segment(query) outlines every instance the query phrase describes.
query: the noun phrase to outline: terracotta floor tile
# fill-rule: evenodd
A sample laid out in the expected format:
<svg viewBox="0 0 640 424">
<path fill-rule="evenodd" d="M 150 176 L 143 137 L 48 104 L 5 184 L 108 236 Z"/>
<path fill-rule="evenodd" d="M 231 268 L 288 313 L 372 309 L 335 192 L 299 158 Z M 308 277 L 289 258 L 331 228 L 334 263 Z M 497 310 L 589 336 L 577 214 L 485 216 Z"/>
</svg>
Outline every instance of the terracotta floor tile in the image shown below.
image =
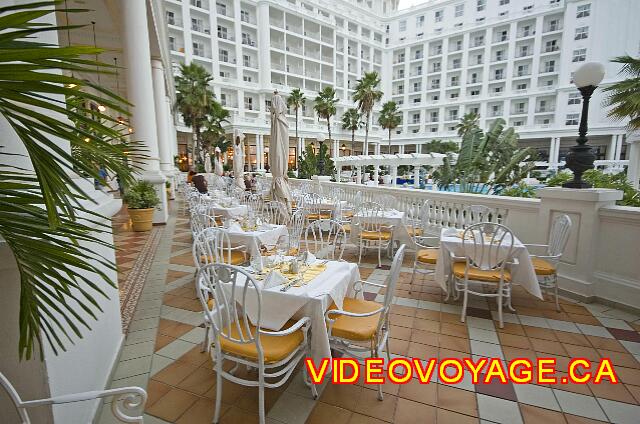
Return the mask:
<svg viewBox="0 0 640 424">
<path fill-rule="evenodd" d="M 411 335 L 411 341 L 423 344 L 427 344 L 433 346 L 439 346 L 439 334 L 434 332 L 425 331 L 416 329 L 413 329 Z"/>
<path fill-rule="evenodd" d="M 397 396 L 417 402 L 433 405 L 437 405 L 437 384 L 421 384 L 418 379 L 412 378 L 408 383 L 401 385 Z"/>
<path fill-rule="evenodd" d="M 518 335 L 522 336 L 526 336 L 525 330 L 524 329 L 522 325 L 513 323 L 509 323 L 505 322 L 503 329 L 497 328 L 498 333 L 505 333 Z"/>
<path fill-rule="evenodd" d="M 184 413 L 197 401 L 201 398 L 191 393 L 173 388 L 169 391 L 150 407 L 145 411 L 149 414 L 166 421 L 173 422 L 175 421 Z"/>
<path fill-rule="evenodd" d="M 147 401 L 145 407 L 148 408 L 156 402 L 170 390 L 171 390 L 171 386 L 155 380 L 151 379 L 148 383 L 146 390 L 147 392 Z"/>
<path fill-rule="evenodd" d="M 246 390 L 245 394 L 238 399 L 234 404 L 236 406 L 246 411 L 253 413 L 258 413 L 259 403 L 259 391 L 257 387 L 255 388 L 251 387 Z M 276 389 L 269 389 L 265 391 L 265 412 L 268 413 L 280 397 L 284 391 L 285 387 L 284 386 Z"/>
<path fill-rule="evenodd" d="M 596 361 L 600 359 L 601 356 L 594 348 L 582 346 L 568 345 L 563 344 L 569 356 L 574 357 L 584 357 L 592 361 Z"/>
<path fill-rule="evenodd" d="M 376 418 L 361 414 L 357 413 L 353 413 L 350 418 L 348 422 L 348 424 L 385 424 L 386 422 L 382 420 Z"/>
<path fill-rule="evenodd" d="M 626 348 L 617 340 L 602 337 L 592 336 L 586 336 L 586 337 L 594 348 L 599 349 L 604 349 L 621 352 L 627 352 Z"/>
<path fill-rule="evenodd" d="M 390 309 L 390 313 L 399 315 L 403 315 L 411 317 L 415 316 L 416 310 L 417 308 L 399 305 L 393 304 Z"/>
<path fill-rule="evenodd" d="M 585 324 L 592 325 L 601 325 L 599 321 L 594 317 L 589 315 L 569 314 L 568 314 L 572 322 Z"/>
<path fill-rule="evenodd" d="M 567 423 L 568 424 L 598 424 L 603 423 L 603 421 L 590 419 L 589 418 L 581 417 L 569 414 L 564 414 L 565 419 Z"/>
<path fill-rule="evenodd" d="M 417 309 L 415 317 L 418 318 L 437 321 L 441 320 L 440 319 L 440 312 L 438 311 L 434 311 L 426 309 Z"/>
<path fill-rule="evenodd" d="M 259 424 L 259 417 L 257 413 L 251 413 L 243 410 L 235 406 L 231 406 L 221 417 L 220 424 L 236 424 L 240 423 L 245 424 Z"/>
<path fill-rule="evenodd" d="M 583 315 L 591 316 L 592 315 L 589 311 L 588 309 L 583 306 L 577 305 L 572 305 L 566 304 L 561 306 L 561 309 L 567 313 Z"/>
<path fill-rule="evenodd" d="M 588 339 L 584 335 L 568 332 L 554 330 L 557 337 L 562 343 L 581 346 L 585 346 L 590 347 L 591 345 Z"/>
<path fill-rule="evenodd" d="M 440 324 L 438 321 L 434 321 L 425 319 L 418 318 L 414 318 L 414 320 L 412 328 L 419 330 L 432 332 L 433 333 L 438 333 L 440 328 Z"/>
<path fill-rule="evenodd" d="M 393 420 L 393 424 L 417 424 L 436 423 L 436 408 L 432 406 L 402 398 L 399 398 L 397 404 Z"/>
<path fill-rule="evenodd" d="M 639 369 L 640 365 L 633 355 L 626 353 L 619 352 L 603 349 L 598 349 L 597 351 L 601 357 L 609 358 L 615 366 L 618 366 Z"/>
<path fill-rule="evenodd" d="M 351 411 L 322 402 L 317 402 L 314 408 L 306 422 L 306 424 L 325 424 L 330 422 L 332 424 L 347 424 L 352 414 Z"/>
<path fill-rule="evenodd" d="M 503 346 L 502 349 L 505 357 L 509 362 L 517 358 L 527 358 L 534 361 L 538 358 L 535 351 L 527 349 L 513 348 L 514 347 Z"/>
<path fill-rule="evenodd" d="M 201 352 L 201 348 L 200 345 L 197 345 L 179 358 L 182 361 L 190 363 L 197 366 L 201 366 L 206 363 L 210 367 L 212 363 L 210 353 L 206 352 Z"/>
<path fill-rule="evenodd" d="M 520 403 L 520 410 L 524 424 L 561 424 L 566 422 L 563 413 Z"/>
<path fill-rule="evenodd" d="M 532 347 L 528 337 L 524 336 L 521 336 L 513 334 L 505 333 L 497 333 L 502 346 L 506 346 L 524 349 L 532 349 Z"/>
<path fill-rule="evenodd" d="M 443 334 L 439 334 L 439 346 L 442 348 L 463 352 L 471 353 L 469 339 L 460 337 L 456 337 Z"/>
<path fill-rule="evenodd" d="M 547 340 L 556 341 L 558 340 L 553 330 L 536 327 L 528 326 L 523 326 L 525 332 L 528 337 L 533 338 Z"/>
<path fill-rule="evenodd" d="M 170 364 L 166 367 L 157 373 L 153 377 L 154 379 L 163 383 L 173 386 L 178 386 L 178 383 L 185 379 L 192 373 L 197 370 L 196 366 L 189 363 L 180 361 L 177 361 Z"/>
<path fill-rule="evenodd" d="M 477 424 L 478 420 L 477 418 L 455 412 L 445 409 L 437 408 L 437 424 Z"/>
<path fill-rule="evenodd" d="M 458 314 L 454 314 L 442 312 L 440 314 L 440 321 L 443 323 L 448 323 L 460 325 L 463 325 L 460 320 L 460 315 Z"/>
<path fill-rule="evenodd" d="M 214 371 L 207 367 L 197 367 L 194 371 L 180 382 L 176 385 L 182 389 L 199 395 L 203 395 L 215 385 L 216 379 L 216 375 Z"/>
<path fill-rule="evenodd" d="M 468 338 L 468 333 L 466 325 L 461 323 L 455 324 L 442 322 L 440 332 L 444 334 L 457 337 L 461 337 Z"/>
<path fill-rule="evenodd" d="M 321 401 L 329 404 L 353 411 L 363 388 L 359 386 L 349 385 L 336 385 L 328 384 L 320 398 Z"/>
<path fill-rule="evenodd" d="M 389 316 L 390 324 L 405 327 L 411 328 L 414 324 L 414 318 L 410 316 L 400 315 L 394 314 L 390 314 Z"/>
<path fill-rule="evenodd" d="M 403 356 L 406 356 L 409 346 L 410 341 L 406 340 L 402 340 L 393 338 L 389 338 L 389 350 L 391 353 Z"/>
<path fill-rule="evenodd" d="M 437 384 L 438 396 L 438 407 L 442 408 L 463 414 L 478 417 L 477 403 L 475 393 L 441 384 Z"/>
<path fill-rule="evenodd" d="M 157 351 L 169 344 L 175 340 L 175 338 L 163 335 L 159 333 L 156 337 L 155 345 L 154 347 L 154 351 Z"/>
<path fill-rule="evenodd" d="M 634 398 L 637 404 L 640 404 L 640 386 L 625 384 L 626 389 L 629 391 Z"/>
<path fill-rule="evenodd" d="M 534 338 L 530 338 L 531 345 L 536 352 L 545 354 L 549 354 L 567 356 L 567 353 L 563 347 L 562 344 L 556 341 L 538 339 Z"/>
<path fill-rule="evenodd" d="M 606 380 L 599 384 L 587 383 L 591 391 L 596 397 L 618 401 L 633 404 L 638 404 L 638 402 L 624 384 L 612 384 Z"/>
<path fill-rule="evenodd" d="M 176 424 L 210 424 L 213 420 L 215 409 L 215 403 L 213 400 L 204 398 L 199 398 L 195 403 L 184 412 L 176 422 Z M 224 414 L 230 407 L 229 405 L 222 404 L 221 412 Z"/>
<path fill-rule="evenodd" d="M 364 388 L 360 393 L 353 411 L 365 415 L 385 421 L 390 422 L 393 420 L 394 411 L 396 407 L 397 397 L 392 395 L 385 395 L 381 402 L 378 398 L 378 392 L 375 390 Z"/>
<path fill-rule="evenodd" d="M 640 369 L 636 369 L 621 367 L 616 367 L 615 370 L 618 376 L 623 383 L 635 385 L 640 386 Z"/>
<path fill-rule="evenodd" d="M 394 338 L 404 340 L 411 340 L 411 336 L 412 330 L 411 328 L 390 325 L 389 334 Z"/>
<path fill-rule="evenodd" d="M 407 352 L 407 356 L 411 358 L 419 358 L 421 359 L 434 358 L 438 357 L 438 347 L 412 342 L 410 342 L 409 347 Z"/>
</svg>

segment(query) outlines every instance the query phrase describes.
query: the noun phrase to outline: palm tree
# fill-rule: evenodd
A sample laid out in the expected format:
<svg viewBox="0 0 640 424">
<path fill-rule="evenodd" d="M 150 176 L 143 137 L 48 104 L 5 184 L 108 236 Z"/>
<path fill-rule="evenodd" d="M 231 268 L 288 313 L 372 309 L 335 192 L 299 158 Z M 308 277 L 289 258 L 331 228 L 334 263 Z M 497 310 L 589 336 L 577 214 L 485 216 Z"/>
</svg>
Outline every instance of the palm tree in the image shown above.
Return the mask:
<svg viewBox="0 0 640 424">
<path fill-rule="evenodd" d="M 464 115 L 460 120 L 460 121 L 456 126 L 457 132 L 460 137 L 464 137 L 468 133 L 474 129 L 478 127 L 478 124 L 480 116 L 474 112 L 469 112 Z"/>
<path fill-rule="evenodd" d="M 330 141 L 332 140 L 331 131 L 330 118 L 336 114 L 336 104 L 339 100 L 335 97 L 336 93 L 335 88 L 328 86 L 321 90 L 315 99 L 314 109 L 318 115 L 318 119 L 327 119 L 328 137 Z"/>
<path fill-rule="evenodd" d="M 380 77 L 376 71 L 366 72 L 362 78 L 358 80 L 353 96 L 353 100 L 356 102 L 358 110 L 366 117 L 365 124 L 365 137 L 363 153 L 365 156 L 368 152 L 368 137 L 371 114 L 375 104 L 381 100 L 383 93 L 378 88 L 380 84 Z"/>
<path fill-rule="evenodd" d="M 56 26 L 47 23 L 47 15 L 56 14 L 54 1 L 18 4 L 0 8 L 0 50 L 10 53 L 0 63 L 0 115 L 6 122 L 3 140 L 16 139 L 29 154 L 23 159 L 31 161 L 27 169 L 6 164 L 15 160 L 15 153 L 0 152 L 4 159 L 0 168 L 0 234 L 11 250 L 20 273 L 19 352 L 21 358 L 31 358 L 37 348 L 41 355 L 47 343 L 55 354 L 82 336 L 81 328 L 90 330 L 89 322 L 96 319 L 102 311 L 95 297 L 107 295 L 100 286 L 103 282 L 115 287 L 108 274 L 116 269 L 114 263 L 98 254 L 94 246 L 114 247 L 102 240 L 102 233 L 111 232 L 109 220 L 84 207 L 90 197 L 74 180 L 70 170 L 84 177 L 103 181 L 98 172 L 97 164 L 120 177 L 125 184 L 133 181 L 131 165 L 136 169 L 142 158 L 139 142 L 127 142 L 127 126 L 113 116 L 127 117 L 125 100 L 92 82 L 86 76 L 99 71 L 108 71 L 109 66 L 87 59 L 101 53 L 101 49 L 85 46 L 61 46 L 48 44 L 42 36 L 54 31 L 72 30 L 74 27 Z M 98 103 L 114 113 L 106 114 L 95 107 Z M 61 140 L 70 143 L 71 153 L 62 148 Z"/>
<path fill-rule="evenodd" d="M 630 130 L 636 130 L 640 129 L 640 58 L 634 58 L 627 55 L 614 58 L 612 62 L 623 64 L 619 73 L 629 78 L 622 81 L 615 83 L 603 90 L 610 94 L 606 101 L 607 106 L 613 106 L 607 115 L 618 120 L 630 119 L 628 126 Z"/>
<path fill-rule="evenodd" d="M 360 130 L 358 129 L 362 128 L 363 123 L 361 119 L 362 118 L 360 114 L 357 109 L 353 108 L 348 108 L 345 112 L 342 117 L 342 129 L 349 130 L 351 131 L 351 151 L 353 155 L 355 151 L 355 131 Z"/>
<path fill-rule="evenodd" d="M 213 79 L 204 67 L 195 63 L 187 64 L 180 64 L 180 75 L 176 76 L 175 80 L 177 93 L 176 98 L 176 108 L 181 114 L 186 125 L 191 126 L 193 133 L 193 141 L 192 154 L 202 162 L 204 159 L 204 152 L 201 147 L 202 142 L 201 129 L 206 120 L 206 117 L 210 110 L 210 106 L 213 99 L 213 93 L 209 84 Z"/>
<path fill-rule="evenodd" d="M 382 105 L 382 109 L 378 121 L 382 128 L 388 130 L 388 143 L 389 153 L 391 153 L 391 138 L 392 130 L 396 128 L 400 125 L 401 121 L 401 116 L 397 104 L 393 101 L 388 101 Z"/>
<path fill-rule="evenodd" d="M 212 100 L 209 112 L 204 123 L 202 132 L 203 148 L 204 151 L 209 153 L 218 146 L 222 152 L 226 151 L 230 145 L 230 143 L 226 138 L 226 131 L 224 128 L 224 123 L 227 123 L 230 115 L 230 112 L 220 103 L 215 100 Z"/>
<path fill-rule="evenodd" d="M 305 105 L 306 99 L 303 92 L 298 88 L 294 88 L 287 99 L 287 106 L 294 109 L 295 113 L 295 137 L 297 143 L 298 137 L 298 125 L 299 109 Z"/>
</svg>

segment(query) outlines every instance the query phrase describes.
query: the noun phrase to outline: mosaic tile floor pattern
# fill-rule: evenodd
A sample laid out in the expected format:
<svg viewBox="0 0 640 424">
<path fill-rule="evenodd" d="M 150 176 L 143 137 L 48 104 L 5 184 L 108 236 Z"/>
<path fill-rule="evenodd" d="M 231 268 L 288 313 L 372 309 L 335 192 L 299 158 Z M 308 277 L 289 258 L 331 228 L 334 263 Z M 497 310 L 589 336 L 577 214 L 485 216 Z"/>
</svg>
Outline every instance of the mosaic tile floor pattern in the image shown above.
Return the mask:
<svg viewBox="0 0 640 424">
<path fill-rule="evenodd" d="M 375 387 L 362 385 L 324 385 L 318 401 L 313 400 L 299 373 L 294 374 L 287 385 L 276 390 L 266 390 L 267 422 L 276 423 L 444 423 L 555 423 L 582 424 L 603 422 L 640 423 L 640 316 L 599 304 L 582 304 L 562 299 L 559 313 L 551 302 L 537 301 L 521 290 L 514 290 L 513 304 L 518 313 L 506 314 L 504 329 L 498 327 L 495 303 L 476 299 L 471 300 L 467 323 L 461 323 L 459 302 L 445 303 L 440 288 L 426 275 L 409 294 L 412 256 L 408 254 L 397 286 L 391 316 L 390 353 L 394 356 L 429 358 L 495 356 L 505 359 L 555 357 L 561 370 L 572 357 L 579 356 L 594 360 L 604 356 L 611 358 L 622 384 L 552 385 L 473 385 L 468 375 L 459 385 L 419 384 L 415 378 L 406 385 L 384 385 L 384 401 L 377 401 Z M 194 270 L 188 219 L 173 212 L 162 237 L 130 328 L 123 354 L 114 378 L 113 387 L 134 384 L 147 388 L 149 396 L 146 411 L 146 423 L 210 423 L 214 413 L 215 376 L 209 356 L 199 351 L 204 332 L 200 307 L 194 291 Z M 221 423 L 257 423 L 257 390 L 224 381 Z M 360 265 L 361 278 L 382 282 L 388 272 L 387 267 L 377 268 L 373 252 Z M 119 263 L 129 264 L 136 259 L 133 251 L 151 234 L 117 238 L 117 243 L 128 244 L 128 253 L 118 254 Z M 357 262 L 356 251 L 348 250 L 345 259 Z M 383 292 L 367 294 L 367 298 L 381 298 Z M 112 422 L 103 413 L 102 422 Z M 120 273 L 127 275 L 126 265 Z"/>
</svg>

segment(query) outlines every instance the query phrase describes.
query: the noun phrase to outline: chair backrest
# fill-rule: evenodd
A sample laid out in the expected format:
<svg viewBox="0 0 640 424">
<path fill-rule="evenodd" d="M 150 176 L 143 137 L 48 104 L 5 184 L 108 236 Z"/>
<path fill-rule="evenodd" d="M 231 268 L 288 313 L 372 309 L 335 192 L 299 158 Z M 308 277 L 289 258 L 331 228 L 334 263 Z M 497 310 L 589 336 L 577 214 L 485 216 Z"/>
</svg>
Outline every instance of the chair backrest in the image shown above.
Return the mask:
<svg viewBox="0 0 640 424">
<path fill-rule="evenodd" d="M 511 260 L 513 252 L 514 238 L 513 234 L 510 229 L 503 225 L 494 223 L 483 222 L 469 226 L 463 231 L 463 248 L 466 259 L 468 265 L 485 270 L 492 270 L 503 269 L 507 262 Z"/>
<path fill-rule="evenodd" d="M 403 243 L 397 250 L 394 256 L 389 273 L 385 281 L 386 289 L 383 304 L 384 310 L 381 314 L 378 326 L 378 332 L 385 325 L 388 318 L 391 303 L 393 299 L 395 290 L 404 258 L 406 247 Z"/>
<path fill-rule="evenodd" d="M 289 222 L 288 228 L 289 236 L 289 244 L 290 249 L 299 249 L 300 245 L 300 241 L 304 227 L 305 214 L 304 210 L 300 209 L 293 213 Z"/>
<path fill-rule="evenodd" d="M 260 339 L 261 295 L 259 286 L 250 274 L 242 268 L 230 265 L 217 263 L 204 266 L 197 273 L 198 286 L 206 286 L 215 303 L 216 307 L 211 311 L 207 306 L 209 298 L 204 296 L 204 292 L 198 291 L 198 296 L 203 308 L 209 319 L 214 335 L 214 340 L 220 337 L 234 343 L 243 344 L 255 344 L 258 354 L 259 361 L 263 360 L 263 352 Z M 252 323 L 247 314 L 249 307 L 256 312 L 253 318 L 253 323 L 256 327 L 255 331 L 251 331 Z M 221 353 L 220 343 L 215 342 L 216 352 Z"/>
<path fill-rule="evenodd" d="M 0 372 L 0 384 L 7 393 L 12 401 L 16 409 L 23 424 L 29 424 L 30 420 L 28 415 L 26 411 L 23 407 L 23 402 L 19 394 L 9 380 Z"/>
<path fill-rule="evenodd" d="M 572 222 L 569 216 L 565 214 L 556 217 L 553 221 L 549 238 L 547 253 L 550 256 L 555 256 L 562 255 L 567 244 L 570 233 Z"/>
<path fill-rule="evenodd" d="M 384 210 L 383 206 L 376 202 L 363 202 L 358 211 L 357 223 L 361 231 L 373 231 L 375 232 L 380 231 L 381 226 L 384 224 Z"/>
<path fill-rule="evenodd" d="M 206 228 L 217 227 L 218 223 L 217 224 L 216 219 L 221 217 L 212 216 L 205 212 L 195 212 L 191 217 L 191 229 L 194 236 L 198 234 Z"/>
<path fill-rule="evenodd" d="M 287 207 L 285 204 L 279 201 L 272 201 L 268 202 L 264 202 L 262 208 L 262 214 L 263 220 L 271 224 L 284 225 L 288 225 L 290 217 Z"/>
<path fill-rule="evenodd" d="M 312 222 L 308 225 L 305 231 L 305 248 L 315 254 L 317 258 L 322 259 L 341 260 L 343 255 L 346 242 L 346 233 L 342 224 L 334 220 L 321 219 Z"/>
<path fill-rule="evenodd" d="M 388 194 L 381 194 L 383 195 L 376 196 L 375 201 L 381 205 L 385 210 L 394 209 L 394 205 L 398 204 L 398 200 L 393 196 Z"/>
<path fill-rule="evenodd" d="M 204 264 L 217 263 L 231 263 L 232 253 L 232 246 L 227 229 L 219 227 L 211 227 L 203 230 L 195 237 L 192 250 L 194 262 L 198 268 Z"/>
<path fill-rule="evenodd" d="M 470 205 L 464 209 L 464 226 L 467 227 L 471 225 L 483 222 L 494 222 L 495 217 L 492 214 L 492 209 L 486 206 L 482 205 Z"/>
<path fill-rule="evenodd" d="M 243 200 L 243 203 L 247 205 L 250 210 L 251 211 L 256 214 L 260 212 L 262 203 L 262 199 L 261 195 L 257 194 L 245 193 Z"/>
</svg>

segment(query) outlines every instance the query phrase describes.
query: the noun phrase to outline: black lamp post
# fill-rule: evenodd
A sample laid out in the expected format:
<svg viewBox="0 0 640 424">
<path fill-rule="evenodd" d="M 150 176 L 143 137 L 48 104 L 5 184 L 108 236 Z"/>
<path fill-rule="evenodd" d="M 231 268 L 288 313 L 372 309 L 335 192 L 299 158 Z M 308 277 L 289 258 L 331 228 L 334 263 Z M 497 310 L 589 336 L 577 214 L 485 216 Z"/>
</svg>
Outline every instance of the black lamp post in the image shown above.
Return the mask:
<svg viewBox="0 0 640 424">
<path fill-rule="evenodd" d="M 574 83 L 582 95 L 582 107 L 581 118 L 579 128 L 579 136 L 576 140 L 577 144 L 571 147 L 569 153 L 566 157 L 566 167 L 573 172 L 573 180 L 564 183 L 562 187 L 569 188 L 591 188 L 590 184 L 582 180 L 582 176 L 585 171 L 594 168 L 595 155 L 593 153 L 591 147 L 587 144 L 588 140 L 587 136 L 588 126 L 588 113 L 590 98 L 597 87 L 604 77 L 605 70 L 603 64 L 593 62 L 584 64 L 574 74 Z"/>
<path fill-rule="evenodd" d="M 324 164 L 325 166 L 322 146 L 323 148 L 323 143 L 325 139 L 324 135 L 320 133 L 317 137 L 317 141 L 319 142 L 318 159 L 317 166 L 318 164 L 318 171 L 319 175 L 324 175 Z"/>
</svg>

